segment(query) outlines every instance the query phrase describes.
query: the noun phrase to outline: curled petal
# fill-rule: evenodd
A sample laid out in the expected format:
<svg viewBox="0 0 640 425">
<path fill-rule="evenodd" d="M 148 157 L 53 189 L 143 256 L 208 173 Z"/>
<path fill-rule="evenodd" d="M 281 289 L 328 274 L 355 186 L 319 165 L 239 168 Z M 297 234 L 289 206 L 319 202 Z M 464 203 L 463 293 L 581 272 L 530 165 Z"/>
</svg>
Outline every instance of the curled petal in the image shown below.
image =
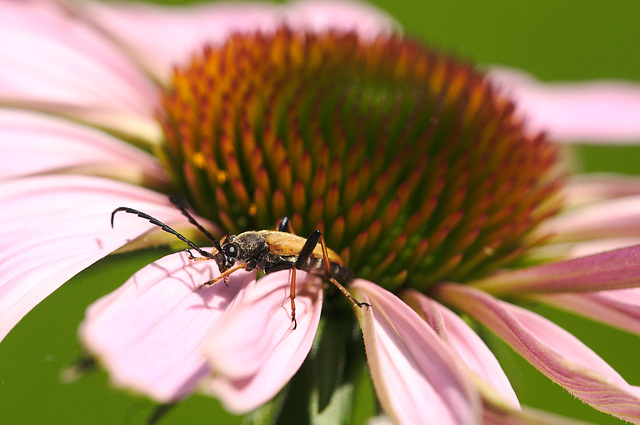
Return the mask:
<svg viewBox="0 0 640 425">
<path fill-rule="evenodd" d="M 316 279 L 303 272 L 297 271 L 297 293 L 295 298 L 297 327 L 292 329 L 289 295 L 289 271 L 268 275 L 249 285 L 232 303 L 212 330 L 204 346 L 204 352 L 208 363 L 213 372 L 204 383 L 204 390 L 218 396 L 228 409 L 237 413 L 244 413 L 255 409 L 275 396 L 298 370 L 309 353 L 319 324 L 323 294 L 322 287 Z"/>
<path fill-rule="evenodd" d="M 152 183 L 156 185 L 168 185 L 166 175 L 156 160 L 149 154 L 102 132 L 76 124 L 72 124 L 65 120 L 31 112 L 6 109 L 0 111 L 0 150 L 3 154 L 0 158 L 0 180 L 35 174 L 58 172 L 79 172 L 83 174 L 104 175 L 138 183 Z"/>
<path fill-rule="evenodd" d="M 544 130 L 549 132 L 552 138 L 563 141 L 604 141 L 624 143 L 637 142 L 640 138 L 640 85 L 621 81 L 600 81 L 577 83 L 540 83 L 524 73 L 513 70 L 495 68 L 490 73 L 490 77 L 510 95 L 515 99 L 518 106 L 527 118 L 532 129 L 537 131 Z"/>
<path fill-rule="evenodd" d="M 359 318 L 363 331 L 370 370 L 378 398 L 387 414 L 400 424 L 434 423 L 443 424 L 474 424 L 479 422 L 480 409 L 478 396 L 464 372 L 464 368 L 450 348 L 418 314 L 393 294 L 370 282 L 358 279 L 350 287 L 359 301 L 369 303 L 371 307 L 358 309 Z"/>
<path fill-rule="evenodd" d="M 603 291 L 580 294 L 569 293 L 561 294 L 536 294 L 532 298 L 545 303 L 550 304 L 562 309 L 580 314 L 584 316 L 616 327 L 640 335 L 640 288 L 631 288 L 612 291 Z"/>
<path fill-rule="evenodd" d="M 566 389 L 576 397 L 597 409 L 625 420 L 636 422 L 640 422 L 640 387 L 631 386 L 611 367 L 578 339 L 552 322 L 532 312 L 498 300 L 483 292 L 467 286 L 454 284 L 443 284 L 436 287 L 433 295 L 469 315 L 495 332 L 541 372 Z"/>
<path fill-rule="evenodd" d="M 112 229 L 109 223 L 110 214 L 115 208 L 126 204 L 139 207 L 162 220 L 169 221 L 179 219 L 180 215 L 162 195 L 142 188 L 104 179 L 84 176 L 54 176 L 48 175 L 0 182 L 0 258 L 4 258 L 0 265 L 0 339 L 4 337 L 23 316 L 42 300 L 74 275 L 106 255 L 154 227 L 136 218 L 132 220 L 122 220 Z"/>
<path fill-rule="evenodd" d="M 191 393 L 197 388 L 201 379 L 210 372 L 202 352 L 202 344 L 212 327 L 239 292 L 245 290 L 248 283 L 255 279 L 255 274 L 242 271 L 235 272 L 229 279 L 228 288 L 223 284 L 198 290 L 202 284 L 219 273 L 214 261 L 190 261 L 185 251 L 167 256 L 143 268 L 118 289 L 90 306 L 80 327 L 80 338 L 85 348 L 99 359 L 109 372 L 115 386 L 128 388 L 147 395 L 163 403 L 174 401 Z"/>
<path fill-rule="evenodd" d="M 92 123 L 154 140 L 160 132 L 153 118 L 157 89 L 148 77 L 117 47 L 109 40 L 64 10 L 59 3 L 35 0 L 22 2 L 2 1 L 0 19 L 0 39 L 12 41 L 0 44 L 0 104 L 18 105 L 65 115 L 72 115 L 76 120 L 83 119 Z"/>
<path fill-rule="evenodd" d="M 478 385 L 482 393 L 490 397 L 498 395 L 506 406 L 518 410 L 520 406 L 516 395 L 508 379 L 494 355 L 482 340 L 460 317 L 445 307 L 415 290 L 406 290 L 402 298 L 430 324 L 442 339 L 448 342 L 460 357 L 466 366 L 482 380 Z"/>
<path fill-rule="evenodd" d="M 391 18 L 375 8 L 364 3 L 348 1 L 302 1 L 284 5 L 261 3 L 226 2 L 178 7 L 162 7 L 143 4 L 111 4 L 96 2 L 83 4 L 81 12 L 86 19 L 92 21 L 132 48 L 136 57 L 141 58 L 148 67 L 165 80 L 173 64 L 186 61 L 196 48 L 206 43 L 222 43 L 234 32 L 272 31 L 285 23 L 300 28 L 319 31 L 338 28 L 358 31 L 364 36 L 374 36 L 398 27 Z"/>
<path fill-rule="evenodd" d="M 493 294 L 517 294 L 567 292 L 586 292 L 604 290 L 630 288 L 640 285 L 640 244 L 630 247 L 624 248 L 570 260 L 499 273 L 472 284 L 476 287 Z"/>
</svg>

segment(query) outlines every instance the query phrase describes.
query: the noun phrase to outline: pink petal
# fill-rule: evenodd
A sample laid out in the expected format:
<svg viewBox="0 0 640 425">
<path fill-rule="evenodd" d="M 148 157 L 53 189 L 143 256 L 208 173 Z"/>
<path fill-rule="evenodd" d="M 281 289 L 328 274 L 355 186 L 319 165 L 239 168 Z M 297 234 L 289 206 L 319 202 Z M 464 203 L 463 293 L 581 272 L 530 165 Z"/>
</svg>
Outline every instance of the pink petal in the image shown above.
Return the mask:
<svg viewBox="0 0 640 425">
<path fill-rule="evenodd" d="M 358 279 L 350 287 L 359 301 L 370 303 L 372 307 L 358 309 L 359 319 L 363 330 L 370 371 L 379 401 L 387 414 L 400 424 L 434 423 L 441 424 L 478 424 L 480 409 L 478 396 L 464 372 L 464 368 L 450 348 L 418 314 L 393 294 L 370 282 Z"/>
<path fill-rule="evenodd" d="M 6 109 L 0 111 L 0 150 L 3 154 L 0 158 L 0 180 L 41 173 L 60 172 L 106 175 L 138 183 L 151 183 L 156 186 L 168 184 L 166 175 L 156 159 L 149 154 L 102 132 L 60 119 L 31 112 Z"/>
<path fill-rule="evenodd" d="M 368 3 L 348 0 L 307 0 L 305 1 L 293 1 L 286 5 L 285 15 L 286 22 L 292 27 L 319 32 L 334 29 L 346 31 L 355 31 L 362 37 L 369 39 L 375 38 L 382 33 L 398 32 L 401 26 L 382 10 Z"/>
<path fill-rule="evenodd" d="M 514 410 L 495 404 L 485 403 L 483 406 L 483 417 L 482 424 L 485 425 L 591 425 L 590 423 L 584 422 L 553 414 L 549 412 L 525 407 L 521 410 Z"/>
<path fill-rule="evenodd" d="M 142 188 L 100 178 L 71 176 L 37 176 L 0 183 L 0 256 L 3 260 L 0 264 L 0 337 L 1 340 L 23 316 L 42 300 L 74 275 L 114 250 L 147 231 L 154 226 L 138 218 L 118 220 L 114 229 L 110 228 L 110 213 L 116 207 L 126 205 L 140 208 L 162 220 L 180 220 L 180 213 L 168 204 L 165 196 Z"/>
<path fill-rule="evenodd" d="M 87 310 L 86 317 L 80 328 L 80 338 L 86 349 L 97 357 L 110 373 L 111 378 L 116 386 L 129 388 L 147 395 L 161 402 L 171 402 L 190 394 L 198 387 L 202 378 L 211 372 L 202 353 L 202 345 L 213 326 L 236 296 L 247 289 L 247 285 L 255 279 L 255 273 L 238 271 L 229 278 L 228 287 L 223 284 L 199 290 L 200 285 L 220 273 L 214 261 L 190 261 L 185 251 L 165 257 L 143 268 L 117 290 L 97 301 Z"/>
<path fill-rule="evenodd" d="M 110 41 L 68 13 L 57 2 L 37 1 L 19 2 L 3 1 L 0 17 L 0 39 L 12 41 L 0 44 L 0 99 L 3 104 L 18 104 L 67 115 L 143 137 L 156 138 L 159 131 L 153 117 L 158 91 L 150 79 L 120 50 Z"/>
<path fill-rule="evenodd" d="M 635 237 L 625 237 L 601 239 L 586 241 L 573 242 L 549 244 L 533 248 L 528 254 L 534 262 L 538 263 L 559 260 L 566 260 L 573 259 L 629 247 L 636 245 L 640 245 L 640 236 Z"/>
<path fill-rule="evenodd" d="M 478 389 L 483 393 L 488 392 L 490 396 L 499 396 L 503 403 L 514 409 L 521 409 L 517 397 L 508 379 L 494 355 L 482 340 L 461 318 L 450 310 L 415 290 L 408 290 L 403 293 L 403 298 L 414 310 L 418 312 L 437 333 L 444 340 L 452 347 L 467 367 L 484 381 Z"/>
<path fill-rule="evenodd" d="M 640 335 L 640 288 L 614 290 L 580 294 L 540 294 L 532 297 L 537 300 L 587 317 Z"/>
<path fill-rule="evenodd" d="M 640 285 L 640 245 L 624 248 L 575 259 L 498 273 L 471 284 L 475 287 L 494 294 L 520 294 L 566 292 L 586 292 L 636 287 Z"/>
<path fill-rule="evenodd" d="M 635 195 L 604 201 L 567 212 L 544 222 L 536 231 L 541 234 L 554 234 L 552 241 L 557 242 L 589 240 L 599 238 L 604 238 L 640 236 L 640 195 Z"/>
<path fill-rule="evenodd" d="M 640 195 L 640 177 L 636 176 L 607 173 L 591 173 L 581 175 L 571 176 L 567 179 L 567 183 L 563 192 L 563 196 L 567 205 L 569 208 L 616 198 L 620 198 L 628 196 Z"/>
<path fill-rule="evenodd" d="M 354 29 L 366 36 L 371 36 L 395 27 L 391 19 L 380 11 L 364 3 L 345 1 L 305 1 L 282 5 L 267 3 L 246 3 L 242 2 L 192 5 L 188 7 L 163 7 L 146 4 L 109 4 L 101 2 L 85 3 L 81 5 L 87 18 L 111 33 L 133 49 L 139 58 L 164 79 L 168 77 L 172 65 L 185 62 L 194 51 L 206 43 L 222 43 L 233 32 L 271 31 L 285 23 L 294 27 L 319 31 L 331 28 Z"/>
<path fill-rule="evenodd" d="M 268 275 L 256 282 L 252 282 L 233 302 L 212 330 L 203 348 L 208 362 L 214 372 L 205 384 L 204 390 L 218 396 L 231 412 L 244 413 L 255 409 L 268 401 L 278 393 L 297 371 L 309 353 L 319 324 L 323 295 L 322 287 L 318 280 L 303 272 L 297 272 L 297 285 L 296 308 L 297 328 L 293 331 L 290 313 L 289 290 L 289 271 Z"/>
<path fill-rule="evenodd" d="M 573 335 L 546 319 L 529 311 L 496 299 L 483 292 L 465 285 L 445 284 L 436 287 L 434 295 L 443 301 L 466 313 L 496 333 L 533 365 L 555 382 L 562 386 L 576 397 L 597 409 L 625 420 L 636 422 L 640 421 L 640 387 L 631 386 L 611 367 Z"/>
<path fill-rule="evenodd" d="M 232 31 L 246 31 L 271 30 L 277 26 L 277 18 L 281 12 L 281 8 L 275 5 L 266 3 L 212 4 L 204 4 L 188 6 L 163 6 L 140 3 L 123 3 L 109 4 L 102 2 L 83 2 L 79 7 L 79 11 L 85 19 L 104 29 L 127 46 L 144 64 L 163 80 L 170 78 L 171 66 L 186 62 L 196 49 L 200 48 L 206 43 L 221 43 Z"/>
<path fill-rule="evenodd" d="M 540 83 L 527 74 L 513 70 L 495 67 L 490 73 L 490 78 L 509 95 L 514 98 L 519 109 L 524 114 L 531 129 L 537 131 L 546 130 L 552 138 L 561 141 L 582 141 L 597 142 L 604 141 L 616 143 L 634 143 L 640 140 L 640 85 L 629 82 L 617 81 L 599 81 L 575 83 Z"/>
</svg>

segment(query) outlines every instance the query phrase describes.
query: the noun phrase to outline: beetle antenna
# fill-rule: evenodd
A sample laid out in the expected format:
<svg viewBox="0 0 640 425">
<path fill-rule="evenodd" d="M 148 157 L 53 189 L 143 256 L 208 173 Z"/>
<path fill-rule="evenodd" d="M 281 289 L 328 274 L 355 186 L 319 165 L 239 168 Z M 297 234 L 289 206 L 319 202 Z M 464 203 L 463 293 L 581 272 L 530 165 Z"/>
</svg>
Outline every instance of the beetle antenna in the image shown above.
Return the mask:
<svg viewBox="0 0 640 425">
<path fill-rule="evenodd" d="M 163 230 L 175 236 L 179 239 L 186 243 L 189 247 L 195 250 L 200 254 L 205 257 L 210 259 L 214 259 L 214 255 L 211 253 L 203 250 L 191 241 L 181 234 L 167 225 L 155 218 L 141 211 L 126 207 L 119 207 L 114 210 L 111 215 L 111 223 L 112 229 L 114 224 L 114 217 L 117 212 L 122 211 L 132 214 L 136 214 L 138 216 L 147 220 L 151 223 L 159 227 Z M 219 244 L 215 247 L 218 249 Z"/>
<path fill-rule="evenodd" d="M 222 252 L 222 250 L 218 240 L 205 228 L 199 223 L 195 219 L 187 209 L 186 201 L 180 196 L 172 193 L 169 197 L 170 201 L 174 204 L 189 221 L 192 224 L 198 228 L 207 238 L 213 242 L 214 246 L 218 251 L 218 252 Z"/>
</svg>

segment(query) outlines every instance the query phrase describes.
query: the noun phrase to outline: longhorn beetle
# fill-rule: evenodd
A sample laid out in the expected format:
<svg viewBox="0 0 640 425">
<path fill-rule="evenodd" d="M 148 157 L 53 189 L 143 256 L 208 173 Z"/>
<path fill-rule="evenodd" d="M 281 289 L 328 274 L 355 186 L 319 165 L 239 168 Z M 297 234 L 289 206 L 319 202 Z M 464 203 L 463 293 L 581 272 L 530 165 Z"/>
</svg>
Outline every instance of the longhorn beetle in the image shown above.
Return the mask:
<svg viewBox="0 0 640 425">
<path fill-rule="evenodd" d="M 283 270 L 291 270 L 290 289 L 291 317 L 294 330 L 297 326 L 295 301 L 296 291 L 296 270 L 305 271 L 329 281 L 334 285 L 357 307 L 371 306 L 367 303 L 358 302 L 336 278 L 348 283 L 354 280 L 353 273 L 348 269 L 342 259 L 333 251 L 327 248 L 325 241 L 320 231 L 315 229 L 307 239 L 293 234 L 291 224 L 286 216 L 281 220 L 276 231 L 265 230 L 244 232 L 238 235 L 228 234 L 219 242 L 213 235 L 197 222 L 188 210 L 180 197 L 173 195 L 168 198 L 194 226 L 213 242 L 214 250 L 210 252 L 204 250 L 178 232 L 154 217 L 135 209 L 126 207 L 118 207 L 111 213 L 111 226 L 113 227 L 115 214 L 120 211 L 133 214 L 145 219 L 186 243 L 189 247 L 199 253 L 202 257 L 196 257 L 187 249 L 190 260 L 214 260 L 222 274 L 202 284 L 200 288 L 211 286 L 222 280 L 226 283 L 232 273 L 241 269 L 249 271 L 257 269 L 267 274 Z"/>
</svg>

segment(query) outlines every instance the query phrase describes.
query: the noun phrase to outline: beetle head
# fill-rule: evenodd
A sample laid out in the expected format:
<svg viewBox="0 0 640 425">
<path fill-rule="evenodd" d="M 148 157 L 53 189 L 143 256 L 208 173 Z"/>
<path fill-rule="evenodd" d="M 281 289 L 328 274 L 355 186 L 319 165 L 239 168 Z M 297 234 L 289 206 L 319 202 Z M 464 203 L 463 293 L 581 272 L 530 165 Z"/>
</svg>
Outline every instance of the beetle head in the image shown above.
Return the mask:
<svg viewBox="0 0 640 425">
<path fill-rule="evenodd" d="M 255 269 L 262 260 L 263 255 L 268 252 L 269 247 L 262 232 L 248 231 L 237 235 L 228 235 L 221 240 L 218 252 L 214 254 L 214 259 L 218 265 L 221 273 L 237 265 L 242 265 L 243 270 L 250 271 Z"/>
<path fill-rule="evenodd" d="M 218 266 L 221 273 L 222 273 L 234 266 L 238 260 L 240 252 L 240 248 L 237 243 L 234 242 L 235 236 L 233 235 L 227 235 L 221 242 L 219 251 L 214 254 L 214 259 Z"/>
</svg>

